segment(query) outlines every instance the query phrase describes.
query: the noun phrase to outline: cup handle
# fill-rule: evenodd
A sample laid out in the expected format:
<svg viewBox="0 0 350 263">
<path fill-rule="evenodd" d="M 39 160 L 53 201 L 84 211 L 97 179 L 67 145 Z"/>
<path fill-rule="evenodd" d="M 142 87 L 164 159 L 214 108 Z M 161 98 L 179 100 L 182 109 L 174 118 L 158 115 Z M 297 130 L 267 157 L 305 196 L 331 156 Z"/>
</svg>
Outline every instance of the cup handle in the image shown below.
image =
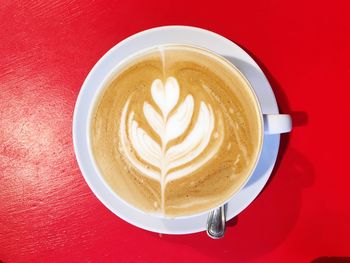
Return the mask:
<svg viewBox="0 0 350 263">
<path fill-rule="evenodd" d="M 264 126 L 264 130 L 265 134 L 277 134 L 290 132 L 292 129 L 292 120 L 290 115 L 286 114 L 263 114 Z"/>
</svg>

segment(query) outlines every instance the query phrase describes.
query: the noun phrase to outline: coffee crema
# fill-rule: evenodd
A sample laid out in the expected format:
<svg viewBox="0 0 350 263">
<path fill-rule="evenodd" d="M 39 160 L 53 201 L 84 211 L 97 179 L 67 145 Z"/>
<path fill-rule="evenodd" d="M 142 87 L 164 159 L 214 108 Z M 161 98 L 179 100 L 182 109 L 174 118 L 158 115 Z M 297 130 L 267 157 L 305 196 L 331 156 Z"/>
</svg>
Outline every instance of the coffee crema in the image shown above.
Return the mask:
<svg viewBox="0 0 350 263">
<path fill-rule="evenodd" d="M 116 69 L 104 86 L 101 94 L 97 99 L 91 117 L 90 137 L 93 156 L 100 173 L 106 182 L 115 193 L 133 206 L 145 212 L 162 214 L 169 217 L 192 215 L 220 205 L 242 186 L 252 172 L 262 144 L 262 127 L 256 100 L 246 81 L 228 62 L 205 50 L 184 45 L 168 45 L 154 48 L 138 54 Z"/>
</svg>

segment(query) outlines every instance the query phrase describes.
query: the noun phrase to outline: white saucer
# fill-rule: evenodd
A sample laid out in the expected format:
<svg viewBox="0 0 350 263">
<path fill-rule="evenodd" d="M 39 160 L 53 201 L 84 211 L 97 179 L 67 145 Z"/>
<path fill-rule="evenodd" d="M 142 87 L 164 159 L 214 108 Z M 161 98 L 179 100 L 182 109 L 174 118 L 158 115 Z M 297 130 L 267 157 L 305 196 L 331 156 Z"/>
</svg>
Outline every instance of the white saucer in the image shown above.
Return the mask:
<svg viewBox="0 0 350 263">
<path fill-rule="evenodd" d="M 76 157 L 84 178 L 94 193 L 105 206 L 122 219 L 138 227 L 154 232 L 170 234 L 185 234 L 204 231 L 206 227 L 207 214 L 184 219 L 162 219 L 144 214 L 128 206 L 117 199 L 112 192 L 108 191 L 94 169 L 91 158 L 88 154 L 87 134 L 86 133 L 88 125 L 87 115 L 89 107 L 97 88 L 109 71 L 114 68 L 116 64 L 133 53 L 142 49 L 161 44 L 174 43 L 190 44 L 203 47 L 213 51 L 227 58 L 246 76 L 257 94 L 263 113 L 279 113 L 275 97 L 270 85 L 262 71 L 256 63 L 246 52 L 233 42 L 215 33 L 199 28 L 183 26 L 166 26 L 152 29 L 138 33 L 126 39 L 115 46 L 104 55 L 93 68 L 85 80 L 77 100 L 74 113 L 73 128 L 73 139 Z M 279 148 L 280 134 L 275 135 L 265 135 L 263 148 L 260 160 L 254 173 L 243 189 L 229 201 L 227 211 L 227 220 L 231 219 L 247 207 L 257 196 L 263 188 L 267 181 L 275 164 Z"/>
</svg>

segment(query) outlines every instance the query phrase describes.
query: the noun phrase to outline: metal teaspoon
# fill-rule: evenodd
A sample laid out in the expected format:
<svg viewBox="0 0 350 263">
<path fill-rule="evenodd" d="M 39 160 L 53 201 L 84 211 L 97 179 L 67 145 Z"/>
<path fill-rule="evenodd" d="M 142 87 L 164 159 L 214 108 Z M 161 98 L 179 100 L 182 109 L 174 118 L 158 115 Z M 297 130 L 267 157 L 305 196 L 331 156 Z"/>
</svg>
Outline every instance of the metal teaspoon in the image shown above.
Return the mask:
<svg viewBox="0 0 350 263">
<path fill-rule="evenodd" d="M 226 205 L 217 208 L 209 213 L 207 221 L 207 228 L 206 233 L 207 231 L 208 236 L 214 239 L 218 239 L 223 237 L 225 233 L 226 216 L 226 212 L 227 204 L 224 204 Z"/>
</svg>

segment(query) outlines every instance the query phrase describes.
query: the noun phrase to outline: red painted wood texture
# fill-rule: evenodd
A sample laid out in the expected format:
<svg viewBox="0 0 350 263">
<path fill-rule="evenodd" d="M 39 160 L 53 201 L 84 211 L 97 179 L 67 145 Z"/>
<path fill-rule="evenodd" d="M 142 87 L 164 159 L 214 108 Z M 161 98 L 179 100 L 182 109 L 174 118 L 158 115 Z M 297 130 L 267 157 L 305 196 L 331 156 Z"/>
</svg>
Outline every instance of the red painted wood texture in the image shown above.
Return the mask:
<svg viewBox="0 0 350 263">
<path fill-rule="evenodd" d="M 163 2 L 151 0 L 95 1 L 4 1 L 0 2 L 0 262 L 12 262 L 290 262 L 335 262 L 350 258 L 349 160 L 349 135 L 350 31 L 349 8 L 345 1 L 218 1 L 208 3 L 184 0 Z M 83 80 L 96 61 L 109 49 L 127 36 L 152 27 L 173 24 L 193 25 L 215 31 L 236 42 L 254 56 L 269 78 L 283 112 L 292 114 L 296 126 L 290 136 L 284 136 L 278 164 L 267 187 L 251 206 L 230 223 L 224 240 L 211 241 L 204 233 L 181 236 L 159 235 L 136 228 L 115 216 L 98 201 L 83 180 L 74 156 L 71 132 L 73 108 Z"/>
</svg>

